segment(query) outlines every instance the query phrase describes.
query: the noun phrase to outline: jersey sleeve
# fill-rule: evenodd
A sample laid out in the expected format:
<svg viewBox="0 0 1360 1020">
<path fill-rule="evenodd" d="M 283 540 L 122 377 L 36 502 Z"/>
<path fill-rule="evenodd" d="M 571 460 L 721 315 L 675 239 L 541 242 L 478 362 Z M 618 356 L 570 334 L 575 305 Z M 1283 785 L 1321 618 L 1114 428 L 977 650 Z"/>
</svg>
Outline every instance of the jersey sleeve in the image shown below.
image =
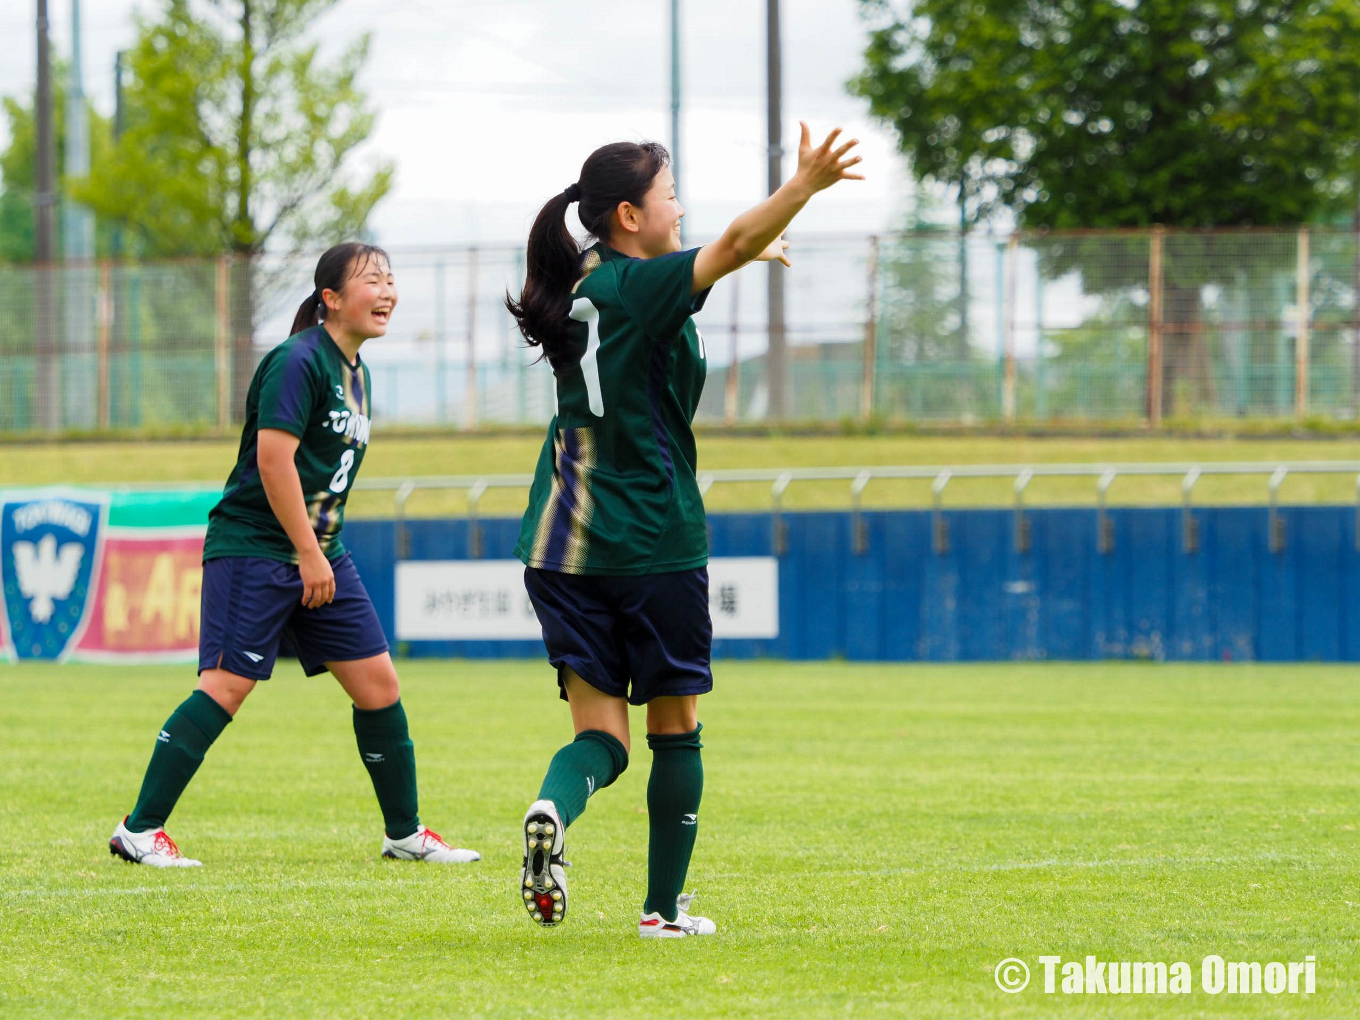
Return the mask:
<svg viewBox="0 0 1360 1020">
<path fill-rule="evenodd" d="M 700 248 L 647 259 L 620 260 L 617 279 L 620 299 L 629 316 L 654 338 L 675 334 L 690 316 L 702 308 L 711 288 L 692 294 L 694 263 Z"/>
<path fill-rule="evenodd" d="M 267 360 L 260 368 L 257 429 L 280 429 L 302 438 L 312 414 L 312 409 L 316 402 L 318 377 L 311 363 L 310 351 L 306 346 L 298 345 Z"/>
</svg>

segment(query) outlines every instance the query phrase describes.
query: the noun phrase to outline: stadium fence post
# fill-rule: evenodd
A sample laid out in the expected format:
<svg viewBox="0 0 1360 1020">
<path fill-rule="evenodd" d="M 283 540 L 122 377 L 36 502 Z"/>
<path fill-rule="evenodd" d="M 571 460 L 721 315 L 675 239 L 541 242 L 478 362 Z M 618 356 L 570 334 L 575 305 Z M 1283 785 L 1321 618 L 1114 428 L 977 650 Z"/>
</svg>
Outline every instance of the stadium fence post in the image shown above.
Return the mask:
<svg viewBox="0 0 1360 1020">
<path fill-rule="evenodd" d="M 1015 343 L 1017 293 L 1016 288 L 1017 267 L 1018 235 L 1014 230 L 1007 241 L 1003 275 L 1005 285 L 1004 298 L 1005 312 L 1002 411 L 1006 421 L 1014 421 L 1017 412 L 1016 383 Z"/>
<path fill-rule="evenodd" d="M 434 265 L 434 322 L 435 392 L 435 420 L 441 424 L 447 420 L 445 370 L 445 346 L 447 333 L 445 315 L 446 298 L 445 291 L 445 262 L 441 259 L 437 259 Z"/>
<path fill-rule="evenodd" d="M 1307 415 L 1309 392 L 1310 328 L 1311 311 L 1309 261 L 1309 228 L 1305 226 L 1298 229 L 1297 240 L 1296 291 L 1297 335 L 1295 350 L 1295 417 L 1301 419 Z"/>
<path fill-rule="evenodd" d="M 98 324 L 97 347 L 97 420 L 99 429 L 108 429 L 110 422 L 110 387 L 109 348 L 112 312 L 111 267 L 109 261 L 105 260 L 99 263 Z"/>
<path fill-rule="evenodd" d="M 468 251 L 467 312 L 467 334 L 465 416 L 465 429 L 474 430 L 478 422 L 478 403 L 476 338 L 478 267 L 478 249 L 472 246 Z"/>
<path fill-rule="evenodd" d="M 1044 340 L 1044 284 L 1042 266 L 1036 257 L 1035 264 L 1035 320 L 1036 324 L 1035 387 L 1035 418 L 1042 421 L 1047 419 L 1047 403 Z"/>
<path fill-rule="evenodd" d="M 216 323 L 214 343 L 217 407 L 217 427 L 224 432 L 229 431 L 231 414 L 231 373 L 230 350 L 231 319 L 230 314 L 230 283 L 231 261 L 230 255 L 224 254 L 217 260 L 215 285 Z"/>
<path fill-rule="evenodd" d="M 863 368 L 861 402 L 861 419 L 866 422 L 872 419 L 874 412 L 877 355 L 876 351 L 879 248 L 879 237 L 872 234 L 869 239 L 869 252 L 868 256 L 866 318 L 863 349 Z"/>
<path fill-rule="evenodd" d="M 739 343 L 740 331 L 739 274 L 734 274 L 729 277 L 731 288 L 730 323 L 730 358 L 725 381 L 724 404 L 724 424 L 730 426 L 735 423 L 738 411 L 740 366 Z"/>
<path fill-rule="evenodd" d="M 1148 363 L 1146 390 L 1146 414 L 1149 424 L 1155 427 L 1160 424 L 1162 413 L 1162 342 L 1163 310 L 1163 247 L 1164 227 L 1159 224 L 1153 227 L 1150 239 L 1149 266 Z"/>
</svg>

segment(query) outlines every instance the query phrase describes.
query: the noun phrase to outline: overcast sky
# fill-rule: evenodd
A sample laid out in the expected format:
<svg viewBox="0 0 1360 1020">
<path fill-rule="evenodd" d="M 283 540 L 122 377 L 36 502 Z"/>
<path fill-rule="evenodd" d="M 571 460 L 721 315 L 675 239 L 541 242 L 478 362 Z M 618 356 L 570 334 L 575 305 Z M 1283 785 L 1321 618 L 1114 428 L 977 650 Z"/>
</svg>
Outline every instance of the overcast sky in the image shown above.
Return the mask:
<svg viewBox="0 0 1360 1020">
<path fill-rule="evenodd" d="M 372 223 L 379 240 L 393 247 L 522 240 L 542 201 L 576 179 L 581 162 L 595 146 L 614 140 L 653 138 L 669 143 L 669 0 L 343 0 L 317 23 L 315 37 L 337 47 L 368 31 L 374 44 L 362 81 L 380 115 L 367 155 L 395 160 L 398 182 Z M 716 233 L 741 209 L 763 197 L 765 180 L 765 0 L 682 0 L 683 73 L 682 190 L 692 237 Z M 867 118 L 863 102 L 847 95 L 843 83 L 858 71 L 865 33 L 855 0 L 784 0 L 785 140 L 793 147 L 800 117 L 822 132 L 837 124 L 862 140 L 867 182 L 841 184 L 810 206 L 797 225 L 805 231 L 864 233 L 899 223 L 910 187 L 890 133 Z M 85 86 L 98 110 L 112 112 L 112 55 L 133 41 L 133 11 L 154 12 L 160 0 L 83 0 Z M 8 0 L 0 5 L 0 39 L 5 39 L 7 60 L 0 64 L 0 95 L 32 95 L 34 64 L 34 0 Z M 55 45 L 60 56 L 70 55 L 71 0 L 50 0 Z"/>
</svg>

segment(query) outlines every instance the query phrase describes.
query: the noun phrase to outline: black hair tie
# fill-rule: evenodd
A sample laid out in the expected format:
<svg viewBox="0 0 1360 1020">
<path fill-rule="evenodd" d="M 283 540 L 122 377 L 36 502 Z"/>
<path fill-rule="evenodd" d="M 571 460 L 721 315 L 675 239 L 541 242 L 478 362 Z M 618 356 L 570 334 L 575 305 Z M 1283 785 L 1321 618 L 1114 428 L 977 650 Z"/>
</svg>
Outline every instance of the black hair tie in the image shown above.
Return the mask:
<svg viewBox="0 0 1360 1020">
<path fill-rule="evenodd" d="M 564 190 L 563 194 L 569 203 L 580 201 L 581 189 L 579 183 L 572 183 Z"/>
</svg>

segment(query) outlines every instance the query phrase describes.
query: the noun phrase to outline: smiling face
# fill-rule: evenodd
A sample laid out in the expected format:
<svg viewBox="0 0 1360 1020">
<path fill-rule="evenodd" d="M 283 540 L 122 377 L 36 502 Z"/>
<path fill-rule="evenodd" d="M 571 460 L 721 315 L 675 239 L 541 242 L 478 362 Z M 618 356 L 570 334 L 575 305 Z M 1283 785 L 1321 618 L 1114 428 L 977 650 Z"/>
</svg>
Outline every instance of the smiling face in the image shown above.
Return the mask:
<svg viewBox="0 0 1360 1020">
<path fill-rule="evenodd" d="M 386 260 L 375 253 L 357 256 L 349 267 L 347 278 L 339 291 L 327 289 L 321 293 L 327 310 L 325 319 L 328 329 L 344 333 L 359 339 L 368 339 L 385 335 L 398 298 L 394 277 Z"/>
<path fill-rule="evenodd" d="M 670 168 L 666 166 L 656 175 L 640 206 L 627 202 L 621 203 L 615 213 L 616 221 L 611 246 L 619 250 L 649 258 L 679 251 L 681 247 L 680 226 L 685 211 L 676 198 L 674 177 Z"/>
</svg>

